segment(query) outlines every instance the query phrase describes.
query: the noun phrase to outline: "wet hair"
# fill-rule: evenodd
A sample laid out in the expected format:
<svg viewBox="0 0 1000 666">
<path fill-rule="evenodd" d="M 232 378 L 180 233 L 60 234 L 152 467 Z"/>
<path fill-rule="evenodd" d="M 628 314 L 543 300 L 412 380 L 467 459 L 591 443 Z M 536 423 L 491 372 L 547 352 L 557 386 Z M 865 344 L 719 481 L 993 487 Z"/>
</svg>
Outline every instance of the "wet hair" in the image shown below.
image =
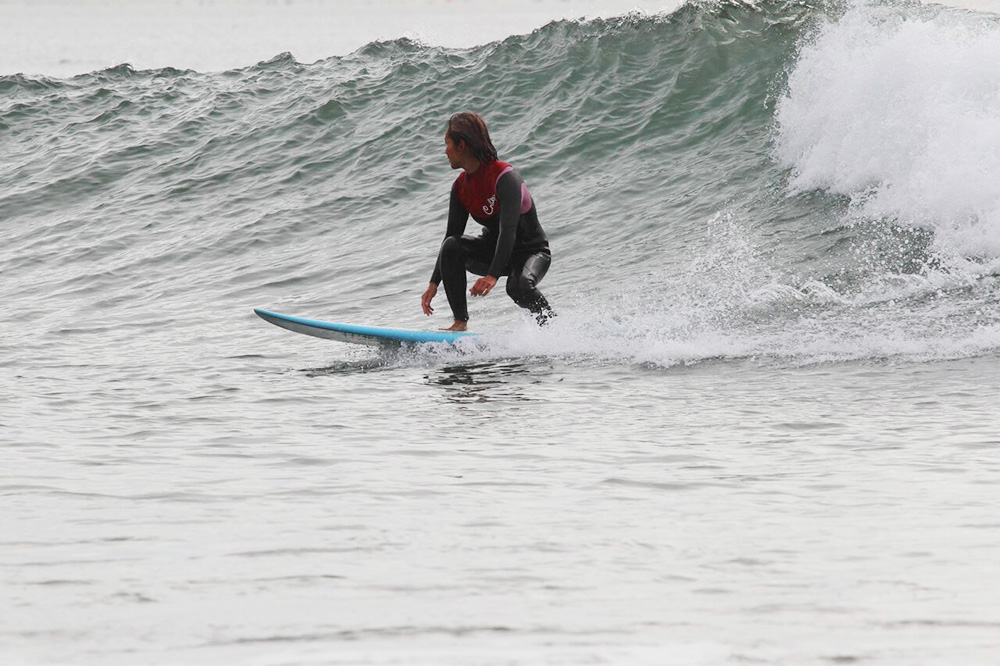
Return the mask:
<svg viewBox="0 0 1000 666">
<path fill-rule="evenodd" d="M 465 143 L 471 150 L 476 159 L 485 164 L 498 159 L 497 151 L 492 142 L 485 122 L 482 117 L 475 113 L 470 112 L 456 113 L 449 119 L 447 129 L 447 136 L 456 146 L 460 141 Z"/>
</svg>

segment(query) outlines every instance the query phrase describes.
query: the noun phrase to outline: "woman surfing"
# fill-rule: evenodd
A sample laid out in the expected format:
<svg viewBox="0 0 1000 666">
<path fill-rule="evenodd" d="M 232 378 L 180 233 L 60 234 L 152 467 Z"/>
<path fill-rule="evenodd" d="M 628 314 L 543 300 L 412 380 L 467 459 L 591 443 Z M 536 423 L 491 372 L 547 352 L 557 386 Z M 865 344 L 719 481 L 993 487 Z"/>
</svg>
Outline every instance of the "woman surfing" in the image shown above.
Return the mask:
<svg viewBox="0 0 1000 666">
<path fill-rule="evenodd" d="M 458 113 L 450 118 L 445 136 L 445 152 L 452 169 L 462 169 L 451 190 L 447 229 L 428 288 L 421 297 L 422 310 L 427 315 L 434 313 L 431 303 L 442 280 L 454 318 L 450 331 L 466 331 L 469 318 L 466 295 L 467 271 L 481 276 L 470 289 L 471 296 L 485 296 L 491 292 L 500 276 L 507 276 L 506 291 L 516 304 L 531 311 L 541 326 L 555 314 L 537 287 L 549 268 L 551 256 L 547 238 L 538 220 L 533 199 L 519 174 L 508 164 L 499 160 L 483 119 L 475 113 Z M 463 235 L 470 215 L 484 228 L 479 236 Z"/>
</svg>

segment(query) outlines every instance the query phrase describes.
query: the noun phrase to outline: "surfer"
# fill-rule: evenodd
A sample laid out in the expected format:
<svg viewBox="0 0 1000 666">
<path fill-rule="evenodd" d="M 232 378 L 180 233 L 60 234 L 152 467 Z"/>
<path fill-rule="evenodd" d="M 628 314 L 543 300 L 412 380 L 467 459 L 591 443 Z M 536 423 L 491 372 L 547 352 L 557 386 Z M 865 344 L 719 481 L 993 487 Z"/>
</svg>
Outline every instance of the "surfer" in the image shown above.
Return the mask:
<svg viewBox="0 0 1000 666">
<path fill-rule="evenodd" d="M 469 317 L 466 297 L 467 271 L 481 276 L 470 289 L 471 296 L 487 296 L 502 276 L 507 275 L 506 291 L 516 304 L 531 311 L 541 325 L 555 314 L 537 287 L 550 266 L 551 256 L 547 238 L 539 222 L 532 197 L 519 174 L 508 164 L 499 160 L 483 119 L 475 113 L 457 113 L 450 118 L 445 136 L 445 152 L 452 169 L 462 169 L 451 190 L 447 229 L 428 288 L 421 297 L 422 310 L 427 315 L 434 313 L 431 303 L 442 280 L 455 319 L 448 331 L 465 331 Z M 480 236 L 464 235 L 470 214 L 484 228 Z"/>
</svg>

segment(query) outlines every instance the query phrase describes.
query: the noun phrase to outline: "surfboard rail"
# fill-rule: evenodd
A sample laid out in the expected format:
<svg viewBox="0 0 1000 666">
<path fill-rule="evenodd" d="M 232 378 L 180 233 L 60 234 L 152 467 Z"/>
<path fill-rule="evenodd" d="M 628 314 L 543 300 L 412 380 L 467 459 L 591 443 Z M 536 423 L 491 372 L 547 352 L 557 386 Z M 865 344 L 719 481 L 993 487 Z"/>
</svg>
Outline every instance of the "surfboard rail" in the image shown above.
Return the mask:
<svg viewBox="0 0 1000 666">
<path fill-rule="evenodd" d="M 464 338 L 476 337 L 474 333 L 462 332 L 418 330 L 389 328 L 322 321 L 278 313 L 255 307 L 254 312 L 260 317 L 268 322 L 291 331 L 315 337 L 348 343 L 375 346 L 396 346 L 404 344 L 442 343 L 453 344 Z"/>
</svg>

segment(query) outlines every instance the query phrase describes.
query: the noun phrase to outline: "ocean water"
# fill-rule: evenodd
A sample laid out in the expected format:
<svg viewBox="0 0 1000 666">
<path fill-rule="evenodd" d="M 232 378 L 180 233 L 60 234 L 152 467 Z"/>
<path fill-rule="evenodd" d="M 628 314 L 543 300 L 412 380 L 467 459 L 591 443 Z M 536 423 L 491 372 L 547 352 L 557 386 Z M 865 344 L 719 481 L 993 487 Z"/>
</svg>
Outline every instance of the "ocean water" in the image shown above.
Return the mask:
<svg viewBox="0 0 1000 666">
<path fill-rule="evenodd" d="M 1000 15 L 910 2 L 730 1 L 688 3 L 673 12 L 551 22 L 533 32 L 461 49 L 397 38 L 308 64 L 282 53 L 256 65 L 216 72 L 123 65 L 70 77 L 0 75 L 0 568 L 0 659 L 6 664 L 881 664 L 988 665 L 1000 655 L 1000 417 L 1000 68 Z M 254 306 L 320 319 L 408 327 L 449 325 L 443 293 L 430 319 L 418 307 L 444 230 L 451 171 L 444 156 L 443 125 L 459 109 L 484 113 L 500 153 L 525 176 L 553 247 L 553 266 L 541 286 L 560 316 L 540 330 L 499 291 L 471 303 L 471 327 L 488 337 L 484 348 L 424 346 L 390 353 L 298 336 L 254 317 Z"/>
</svg>

